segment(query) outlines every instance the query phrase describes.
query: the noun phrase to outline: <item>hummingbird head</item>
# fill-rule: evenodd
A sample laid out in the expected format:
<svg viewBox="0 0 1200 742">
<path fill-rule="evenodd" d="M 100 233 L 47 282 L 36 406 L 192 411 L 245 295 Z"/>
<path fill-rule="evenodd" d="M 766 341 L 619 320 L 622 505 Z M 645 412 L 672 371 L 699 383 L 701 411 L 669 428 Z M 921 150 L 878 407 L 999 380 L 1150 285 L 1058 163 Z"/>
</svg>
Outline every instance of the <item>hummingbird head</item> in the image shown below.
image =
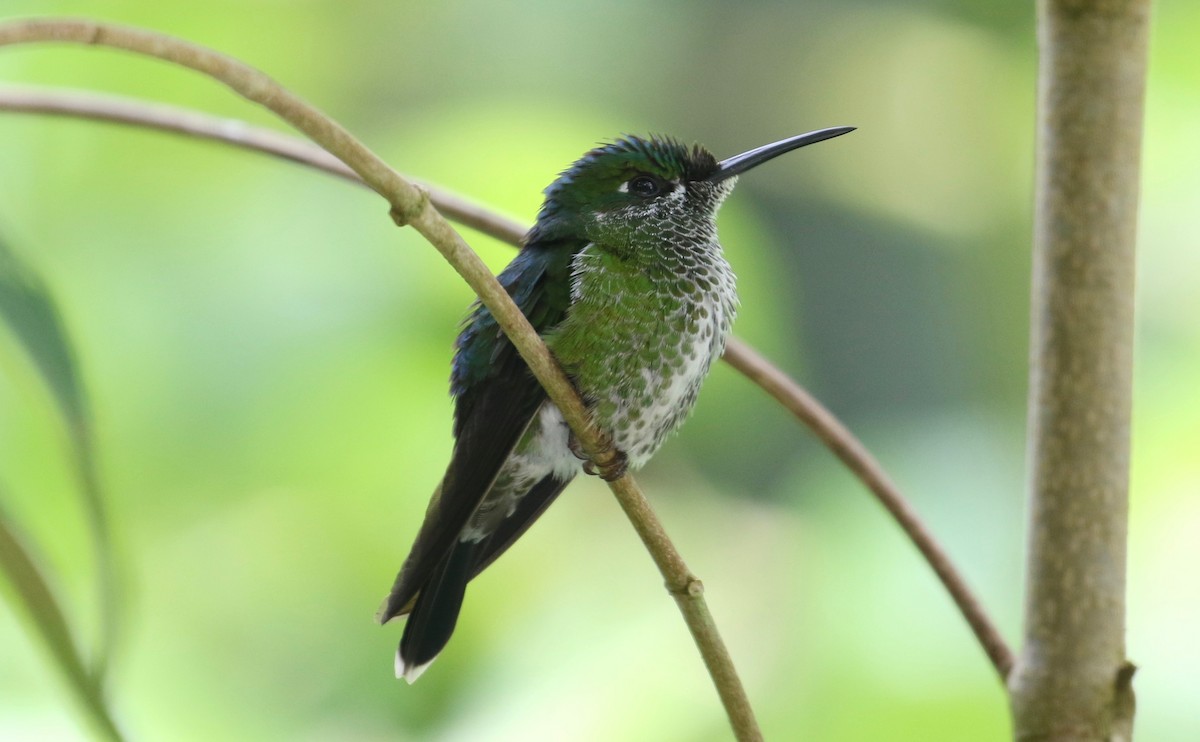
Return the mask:
<svg viewBox="0 0 1200 742">
<path fill-rule="evenodd" d="M 625 136 L 588 152 L 560 175 L 545 191 L 545 199 L 530 239 L 581 238 L 621 252 L 650 224 L 672 223 L 691 226 L 711 222 L 721 202 L 731 189 L 733 181 L 709 182 L 708 178 L 718 171 L 718 161 L 709 151 L 697 145 L 690 148 L 671 138 Z"/>
<path fill-rule="evenodd" d="M 847 133 L 851 126 L 812 132 L 773 143 L 721 161 L 700 145 L 689 147 L 670 137 L 656 136 L 644 138 L 629 135 L 589 151 L 564 172 L 544 191 L 546 198 L 526 242 L 572 238 L 584 240 L 626 256 L 643 249 L 661 249 L 664 244 L 715 242 L 715 214 L 742 172 L 790 150 Z"/>
</svg>

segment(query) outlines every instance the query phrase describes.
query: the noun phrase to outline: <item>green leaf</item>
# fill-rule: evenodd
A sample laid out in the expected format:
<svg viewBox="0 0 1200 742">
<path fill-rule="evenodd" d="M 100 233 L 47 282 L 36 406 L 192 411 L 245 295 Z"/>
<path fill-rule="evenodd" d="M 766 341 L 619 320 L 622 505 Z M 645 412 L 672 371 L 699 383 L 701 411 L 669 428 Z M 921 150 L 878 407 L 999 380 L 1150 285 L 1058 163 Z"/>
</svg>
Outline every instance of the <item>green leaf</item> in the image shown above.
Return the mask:
<svg viewBox="0 0 1200 742">
<path fill-rule="evenodd" d="M 66 333 L 61 322 L 54 302 L 44 283 L 0 240 L 0 316 L 26 349 L 52 393 L 69 425 L 86 425 L 88 405 Z"/>
<path fill-rule="evenodd" d="M 118 740 L 122 737 L 109 712 L 98 679 L 89 672 L 73 640 L 63 610 L 46 580 L 37 567 L 37 563 L 16 533 L 16 529 L 4 512 L 0 510 L 0 570 L 11 584 L 16 595 L 15 604 L 23 608 L 31 627 L 43 640 L 66 677 L 68 683 L 99 733 L 106 739 Z"/>
<path fill-rule="evenodd" d="M 71 342 L 62 322 L 52 295 L 45 283 L 0 240 L 0 322 L 7 325 L 28 354 L 40 376 L 49 389 L 63 417 L 71 447 L 71 454 L 79 482 L 81 497 L 92 537 L 98 584 L 97 593 L 100 606 L 100 634 L 91 668 L 91 677 L 99 684 L 117 635 L 119 596 L 116 564 L 103 494 L 96 466 L 90 409 Z"/>
</svg>

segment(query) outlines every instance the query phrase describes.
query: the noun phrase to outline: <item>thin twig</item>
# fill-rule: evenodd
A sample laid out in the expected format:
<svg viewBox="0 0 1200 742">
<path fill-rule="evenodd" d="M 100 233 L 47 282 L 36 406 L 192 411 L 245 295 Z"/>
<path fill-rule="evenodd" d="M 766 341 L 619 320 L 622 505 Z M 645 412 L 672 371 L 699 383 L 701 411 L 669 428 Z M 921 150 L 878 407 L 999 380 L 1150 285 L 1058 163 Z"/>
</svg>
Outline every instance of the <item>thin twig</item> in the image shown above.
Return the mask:
<svg viewBox="0 0 1200 742">
<path fill-rule="evenodd" d="M 216 141 L 267 154 L 321 170 L 361 186 L 367 185 L 352 169 L 326 151 L 303 139 L 234 119 L 217 117 L 181 107 L 83 91 L 0 86 L 0 110 L 15 112 L 70 116 L 139 126 Z M 437 209 L 450 218 L 466 226 L 505 242 L 519 241 L 525 230 L 516 220 L 508 219 L 452 193 L 431 184 L 412 180 L 426 190 Z"/>
<path fill-rule="evenodd" d="M 944 550 L 866 447 L 830 412 L 798 384 L 769 363 L 750 346 L 731 337 L 725 352 L 725 360 L 748 377 L 789 410 L 819 438 L 868 488 L 896 521 L 930 565 L 971 628 L 1002 680 L 1008 676 L 1013 664 L 1013 655 L 1003 638 Z"/>
<path fill-rule="evenodd" d="M 724 360 L 786 407 L 830 449 L 882 504 L 929 563 L 967 621 L 1002 680 L 1014 664 L 1012 652 L 934 536 L 869 452 L 837 418 L 797 383 L 742 341 L 730 338 Z M 0 110 L 65 115 L 112 121 L 183 133 L 277 156 L 332 173 L 361 184 L 355 174 L 323 150 L 303 140 L 233 120 L 222 119 L 184 109 L 100 95 L 53 91 L 0 88 Z M 427 186 L 434 205 L 449 217 L 517 247 L 526 229 L 522 225 L 481 208 L 437 187 Z"/>
<path fill-rule="evenodd" d="M 267 107 L 345 163 L 390 204 L 392 218 L 399 226 L 410 225 L 427 239 L 478 294 L 558 408 L 587 453 L 602 470 L 613 465 L 616 455 L 608 437 L 594 426 L 581 399 L 536 332 L 480 258 L 433 207 L 426 193 L 402 178 L 339 125 L 256 69 L 209 49 L 164 35 L 133 28 L 79 20 L 38 19 L 0 24 L 0 45 L 53 41 L 109 46 L 170 61 L 214 77 L 247 99 Z M 759 740 L 763 738 L 728 652 L 715 629 L 697 582 L 663 531 L 632 476 L 628 474 L 608 483 L 659 567 L 673 595 L 687 594 L 689 599 L 677 601 L 711 675 L 739 740 Z"/>
</svg>

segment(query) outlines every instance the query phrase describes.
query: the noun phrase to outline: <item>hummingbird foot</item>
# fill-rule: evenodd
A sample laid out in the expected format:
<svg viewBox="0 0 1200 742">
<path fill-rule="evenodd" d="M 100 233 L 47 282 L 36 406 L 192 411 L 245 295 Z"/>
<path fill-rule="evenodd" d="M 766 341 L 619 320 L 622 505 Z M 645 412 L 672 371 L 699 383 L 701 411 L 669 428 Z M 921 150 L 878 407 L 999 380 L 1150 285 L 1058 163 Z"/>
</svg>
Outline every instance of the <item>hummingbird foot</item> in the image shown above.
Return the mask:
<svg viewBox="0 0 1200 742">
<path fill-rule="evenodd" d="M 628 470 L 628 457 L 624 452 L 611 447 L 607 452 L 606 460 L 602 462 L 594 460 L 587 461 L 584 465 L 584 472 L 597 475 L 606 482 L 612 482 L 624 476 Z"/>
<path fill-rule="evenodd" d="M 582 446 L 573 431 L 570 431 L 568 435 L 568 439 L 567 443 L 569 451 L 578 459 L 586 462 L 591 460 L 587 453 L 583 450 Z"/>
<path fill-rule="evenodd" d="M 589 475 L 597 475 L 606 482 L 614 481 L 624 476 L 628 469 L 628 458 L 626 454 L 610 445 L 595 456 L 591 456 L 585 451 L 575 435 L 571 433 L 568 437 L 568 448 L 573 455 L 584 462 L 583 467 L 584 472 Z"/>
</svg>

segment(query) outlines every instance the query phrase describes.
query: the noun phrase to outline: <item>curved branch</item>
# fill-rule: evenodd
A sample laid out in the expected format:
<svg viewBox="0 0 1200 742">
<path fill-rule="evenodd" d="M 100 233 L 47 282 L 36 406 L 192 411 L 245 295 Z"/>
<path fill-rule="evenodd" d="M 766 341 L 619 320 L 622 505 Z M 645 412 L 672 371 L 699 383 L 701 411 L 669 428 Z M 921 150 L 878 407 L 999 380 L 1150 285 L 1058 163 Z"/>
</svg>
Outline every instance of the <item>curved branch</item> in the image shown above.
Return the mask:
<svg viewBox="0 0 1200 742">
<path fill-rule="evenodd" d="M 0 109 L 14 112 L 69 116 L 145 127 L 220 142 L 263 153 L 320 170 L 361 186 L 367 185 L 351 168 L 323 149 L 301 139 L 235 119 L 220 118 L 182 107 L 74 90 L 54 90 L 0 86 Z M 413 181 L 427 191 L 436 208 L 450 218 L 470 228 L 505 242 L 518 243 L 526 230 L 516 220 L 508 219 L 437 186 Z"/>
<path fill-rule="evenodd" d="M 839 420 L 798 384 L 741 340 L 729 338 L 724 360 L 792 412 L 868 489 L 895 520 L 930 565 L 977 638 L 999 676 L 1006 678 L 1014 662 L 1012 651 L 932 533 L 871 454 Z M 235 145 L 320 169 L 361 184 L 352 171 L 320 149 L 304 141 L 237 121 L 218 118 L 186 109 L 91 94 L 0 88 L 0 110 L 74 116 L 151 127 Z M 525 231 L 520 224 L 476 206 L 447 191 L 426 184 L 433 205 L 455 220 L 518 247 Z"/>
<path fill-rule="evenodd" d="M 726 349 L 725 360 L 752 380 L 791 412 L 819 438 L 822 442 L 875 496 L 919 550 L 944 586 L 985 651 L 1002 680 L 1009 674 L 1014 662 L 1012 653 L 1001 635 L 944 550 L 877 461 L 857 438 L 829 411 L 795 382 L 769 363 L 750 346 L 731 338 Z"/>
<path fill-rule="evenodd" d="M 582 400 L 532 326 L 480 258 L 433 207 L 426 192 L 409 183 L 339 125 L 263 73 L 232 58 L 173 37 L 137 29 L 82 20 L 37 19 L 0 24 L 0 45 L 55 41 L 108 46 L 169 61 L 203 73 L 226 84 L 238 94 L 271 110 L 345 163 L 390 204 L 392 219 L 400 226 L 412 226 L 430 242 L 475 291 L 522 356 L 590 457 L 603 470 L 613 467 L 616 457 L 610 439 L 593 425 Z M 608 483 L 658 566 L 685 619 L 711 675 L 739 740 L 760 740 L 762 735 L 730 656 L 713 623 L 698 582 L 674 548 L 632 476 L 628 474 Z"/>
</svg>

